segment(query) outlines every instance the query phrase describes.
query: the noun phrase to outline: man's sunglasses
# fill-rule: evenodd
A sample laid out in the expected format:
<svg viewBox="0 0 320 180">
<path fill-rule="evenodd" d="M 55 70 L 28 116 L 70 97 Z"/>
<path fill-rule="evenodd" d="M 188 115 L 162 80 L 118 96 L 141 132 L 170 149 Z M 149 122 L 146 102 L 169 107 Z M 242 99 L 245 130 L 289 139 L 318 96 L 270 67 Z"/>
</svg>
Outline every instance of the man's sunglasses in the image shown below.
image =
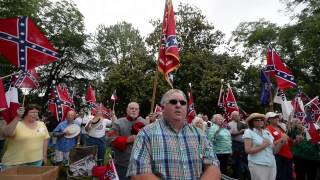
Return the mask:
<svg viewBox="0 0 320 180">
<path fill-rule="evenodd" d="M 180 100 L 172 99 L 168 101 L 170 104 L 175 105 L 179 102 L 181 106 L 182 105 L 183 106 L 187 104 L 188 103 L 184 100 Z"/>
</svg>

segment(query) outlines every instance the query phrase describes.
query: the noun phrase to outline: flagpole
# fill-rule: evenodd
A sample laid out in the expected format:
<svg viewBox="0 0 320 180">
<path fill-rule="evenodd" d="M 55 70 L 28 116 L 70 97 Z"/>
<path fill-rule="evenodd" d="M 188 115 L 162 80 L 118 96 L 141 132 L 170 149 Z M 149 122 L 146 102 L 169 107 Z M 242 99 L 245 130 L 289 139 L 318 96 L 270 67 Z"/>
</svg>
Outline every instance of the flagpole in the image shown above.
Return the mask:
<svg viewBox="0 0 320 180">
<path fill-rule="evenodd" d="M 20 71 L 14 73 L 1 77 L 0 78 L 0 79 L 4 79 L 8 77 L 11 77 L 12 76 L 20 73 Z"/>
<path fill-rule="evenodd" d="M 305 103 L 304 107 L 310 106 L 309 105 L 318 98 L 318 96 L 317 96 L 311 100 L 306 104 Z"/>
<path fill-rule="evenodd" d="M 269 79 L 269 86 L 268 87 L 270 95 L 269 98 L 269 111 L 272 112 L 274 111 L 273 104 L 273 100 L 274 96 L 273 98 L 272 88 L 271 87 L 272 85 Z"/>
<path fill-rule="evenodd" d="M 158 57 L 156 65 L 156 70 L 153 82 L 153 90 L 151 102 L 150 115 L 153 111 L 155 102 L 156 95 L 156 91 L 158 82 L 159 74 L 159 68 L 158 70 L 159 64 L 159 54 L 158 52 Z M 162 38 L 162 33 L 163 29 L 161 29 L 160 39 L 159 44 L 159 48 L 161 48 Z M 165 2 L 164 12 L 164 16 L 165 16 L 165 12 L 167 4 L 167 0 Z"/>
<path fill-rule="evenodd" d="M 156 97 L 157 88 L 159 75 L 158 65 L 159 65 L 157 61 L 157 63 L 156 72 L 154 73 L 156 73 L 153 80 L 153 84 L 152 97 L 151 101 L 150 114 L 153 112 L 154 106 L 155 101 Z"/>
<path fill-rule="evenodd" d="M 112 109 L 114 114 L 115 110 L 115 99 L 113 102 L 113 108 Z"/>
<path fill-rule="evenodd" d="M 24 107 L 25 99 L 26 95 L 23 95 L 22 107 Z"/>
</svg>

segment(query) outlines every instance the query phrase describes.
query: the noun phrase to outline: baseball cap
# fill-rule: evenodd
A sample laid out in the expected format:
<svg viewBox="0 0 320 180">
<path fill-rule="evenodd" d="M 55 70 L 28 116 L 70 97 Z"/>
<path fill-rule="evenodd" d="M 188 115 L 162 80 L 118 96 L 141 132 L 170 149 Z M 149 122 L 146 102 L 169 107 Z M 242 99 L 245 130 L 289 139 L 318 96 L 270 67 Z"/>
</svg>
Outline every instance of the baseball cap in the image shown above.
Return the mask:
<svg viewBox="0 0 320 180">
<path fill-rule="evenodd" d="M 279 118 L 279 114 L 278 114 L 274 112 L 268 112 L 267 111 L 266 116 L 267 119 L 277 117 L 278 116 Z"/>
</svg>

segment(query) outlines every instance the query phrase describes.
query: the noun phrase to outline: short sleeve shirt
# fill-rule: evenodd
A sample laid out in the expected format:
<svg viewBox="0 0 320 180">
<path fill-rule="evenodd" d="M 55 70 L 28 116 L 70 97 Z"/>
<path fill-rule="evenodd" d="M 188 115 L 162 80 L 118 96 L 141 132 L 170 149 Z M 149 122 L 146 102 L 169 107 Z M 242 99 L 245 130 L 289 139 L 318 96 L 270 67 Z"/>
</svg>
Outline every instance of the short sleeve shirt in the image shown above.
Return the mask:
<svg viewBox="0 0 320 180">
<path fill-rule="evenodd" d="M 257 153 L 253 154 L 248 154 L 248 161 L 254 164 L 269 166 L 274 166 L 275 164 L 275 158 L 273 152 L 273 141 L 274 139 L 272 135 L 266 130 L 262 130 L 262 135 L 260 135 L 256 129 L 246 129 L 243 136 L 243 139 L 251 139 L 252 141 L 252 146 L 255 147 L 260 146 L 263 142 L 264 139 L 266 139 L 270 141 L 270 145 L 266 148 Z"/>
<path fill-rule="evenodd" d="M 175 131 L 162 119 L 142 129 L 137 136 L 132 152 L 128 169 L 127 176 L 130 176 L 147 173 L 153 173 L 162 179 L 177 179 L 181 180 L 188 179 L 200 179 L 203 172 L 204 165 L 214 165 L 219 166 L 219 162 L 216 157 L 211 144 L 207 139 L 204 133 L 199 129 L 191 125 L 187 124 L 178 132 Z"/>
</svg>

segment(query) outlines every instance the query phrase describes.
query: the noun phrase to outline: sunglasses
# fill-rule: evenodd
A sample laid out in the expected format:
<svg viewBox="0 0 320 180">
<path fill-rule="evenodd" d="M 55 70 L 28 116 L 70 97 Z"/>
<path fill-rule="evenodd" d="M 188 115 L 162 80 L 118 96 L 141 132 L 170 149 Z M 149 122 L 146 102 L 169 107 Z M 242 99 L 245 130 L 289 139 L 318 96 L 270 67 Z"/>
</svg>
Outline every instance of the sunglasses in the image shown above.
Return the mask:
<svg viewBox="0 0 320 180">
<path fill-rule="evenodd" d="M 255 119 L 254 122 L 262 122 L 264 120 L 260 119 Z"/>
<path fill-rule="evenodd" d="M 172 99 L 168 101 L 170 104 L 175 105 L 179 102 L 181 106 L 182 105 L 183 106 L 187 104 L 188 103 L 184 100 L 180 100 Z"/>
</svg>

